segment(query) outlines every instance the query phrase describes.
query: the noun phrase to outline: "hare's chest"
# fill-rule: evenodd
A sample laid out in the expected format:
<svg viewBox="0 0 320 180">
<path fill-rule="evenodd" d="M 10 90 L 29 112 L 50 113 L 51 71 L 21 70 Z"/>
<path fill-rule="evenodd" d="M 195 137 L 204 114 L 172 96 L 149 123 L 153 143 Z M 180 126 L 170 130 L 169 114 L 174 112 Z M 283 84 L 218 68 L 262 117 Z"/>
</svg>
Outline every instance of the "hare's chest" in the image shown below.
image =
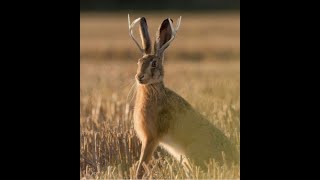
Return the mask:
<svg viewBox="0 0 320 180">
<path fill-rule="evenodd" d="M 153 120 L 157 117 L 158 111 L 156 107 L 152 104 L 148 105 L 149 104 L 136 104 L 134 110 L 134 121 L 144 121 L 149 122 Z"/>
<path fill-rule="evenodd" d="M 157 110 L 151 107 L 148 107 L 150 108 L 136 106 L 135 110 L 134 111 L 134 127 L 137 134 L 140 140 L 142 140 L 147 137 L 152 136 L 156 136 L 157 134 L 157 124 L 156 122 L 158 117 L 157 114 Z"/>
</svg>

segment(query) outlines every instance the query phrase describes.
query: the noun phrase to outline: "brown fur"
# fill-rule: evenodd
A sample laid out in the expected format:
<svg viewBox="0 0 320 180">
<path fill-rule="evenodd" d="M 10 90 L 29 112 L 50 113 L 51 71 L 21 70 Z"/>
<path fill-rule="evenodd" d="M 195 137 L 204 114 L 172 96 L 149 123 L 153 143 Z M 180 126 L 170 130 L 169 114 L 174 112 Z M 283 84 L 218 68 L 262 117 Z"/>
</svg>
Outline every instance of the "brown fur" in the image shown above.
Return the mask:
<svg viewBox="0 0 320 180">
<path fill-rule="evenodd" d="M 146 20 L 143 16 L 140 21 L 140 25 L 139 29 L 140 35 L 142 42 L 142 46 L 145 53 L 146 54 L 150 54 L 151 52 L 151 42 L 150 37 L 148 32 L 148 28 Z"/>
<path fill-rule="evenodd" d="M 148 54 L 138 60 L 138 67 L 136 76 L 137 82 L 137 89 L 134 113 L 134 127 L 138 136 L 142 143 L 141 153 L 137 173 L 137 178 L 142 178 L 144 173 L 142 163 L 148 163 L 151 158 L 156 147 L 160 145 L 166 149 L 177 159 L 184 158 L 182 162 L 186 165 L 185 167 L 189 167 L 190 161 L 205 169 L 205 162 L 212 158 L 221 165 L 225 162 L 230 166 L 232 162 L 239 163 L 239 153 L 233 143 L 217 128 L 199 113 L 193 109 L 189 103 L 173 91 L 165 87 L 163 80 L 164 73 L 163 68 L 163 54 L 157 56 Z M 159 38 L 155 43 L 155 47 L 158 48 L 162 47 L 156 45 L 159 41 L 161 46 L 171 38 L 168 34 L 169 23 L 165 20 L 159 28 Z M 155 61 L 156 67 L 150 65 Z M 223 152 L 225 155 L 225 160 L 223 157 Z"/>
</svg>

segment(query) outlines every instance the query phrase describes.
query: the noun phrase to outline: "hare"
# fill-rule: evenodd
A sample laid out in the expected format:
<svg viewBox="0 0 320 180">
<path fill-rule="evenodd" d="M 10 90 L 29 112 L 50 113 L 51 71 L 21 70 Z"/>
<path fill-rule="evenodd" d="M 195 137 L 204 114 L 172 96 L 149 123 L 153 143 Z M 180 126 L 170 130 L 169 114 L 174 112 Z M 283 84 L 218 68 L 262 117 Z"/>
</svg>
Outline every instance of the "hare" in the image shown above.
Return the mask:
<svg viewBox="0 0 320 180">
<path fill-rule="evenodd" d="M 212 158 L 217 162 L 221 164 L 225 162 L 230 165 L 233 162 L 239 162 L 239 153 L 236 148 L 226 136 L 203 116 L 199 113 L 184 99 L 173 91 L 165 87 L 163 80 L 164 76 L 164 68 L 163 64 L 164 58 L 164 51 L 174 39 L 181 22 L 181 16 L 178 20 L 176 29 L 172 26 L 172 21 L 169 17 L 163 21 L 158 30 L 156 36 L 156 40 L 154 44 L 154 54 L 151 53 L 152 49 L 150 37 L 149 36 L 147 23 L 145 17 L 141 17 L 130 23 L 130 17 L 128 13 L 129 34 L 136 44 L 144 56 L 138 60 L 138 66 L 135 78 L 137 85 L 136 99 L 134 106 L 134 127 L 138 137 L 141 141 L 142 145 L 140 157 L 137 172 L 137 179 L 142 178 L 144 173 L 143 163 L 147 164 L 152 157 L 154 151 L 159 144 L 178 160 L 182 158 L 182 162 L 186 167 L 190 168 L 190 161 L 203 168 L 206 168 L 205 162 Z M 139 31 L 142 41 L 142 48 L 133 35 L 133 28 L 139 21 Z"/>
</svg>

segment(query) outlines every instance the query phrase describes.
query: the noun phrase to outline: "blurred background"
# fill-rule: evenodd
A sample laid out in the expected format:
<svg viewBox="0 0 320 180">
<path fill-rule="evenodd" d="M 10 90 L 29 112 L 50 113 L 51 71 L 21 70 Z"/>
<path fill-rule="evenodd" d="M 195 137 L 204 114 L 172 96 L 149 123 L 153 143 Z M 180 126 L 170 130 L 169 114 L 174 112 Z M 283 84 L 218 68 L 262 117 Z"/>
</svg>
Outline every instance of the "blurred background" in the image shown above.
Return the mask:
<svg viewBox="0 0 320 180">
<path fill-rule="evenodd" d="M 183 37 L 183 40 L 176 40 L 172 48 L 169 49 L 170 53 L 165 53 L 176 58 L 182 58 L 188 60 L 203 60 L 207 58 L 223 60 L 227 60 L 239 58 L 239 47 L 240 21 L 239 17 L 240 7 L 240 0 L 192 0 L 188 1 L 178 0 L 149 1 L 145 0 L 136 1 L 132 0 L 80 0 L 80 40 L 81 60 L 91 58 L 108 60 L 116 58 L 124 60 L 130 58 L 136 57 L 137 52 L 132 48 L 134 44 L 128 39 L 127 14 L 130 13 L 132 20 L 141 16 L 146 16 L 148 23 L 150 33 L 154 40 L 156 30 L 164 18 L 171 17 L 174 21 L 181 15 L 183 16 L 181 29 L 179 31 L 179 37 Z"/>
<path fill-rule="evenodd" d="M 176 38 L 165 52 L 165 74 L 164 81 L 166 86 L 176 92 L 184 98 L 197 110 L 208 118 L 214 125 L 220 129 L 240 148 L 240 0 L 164 0 L 160 1 L 134 0 L 80 0 L 80 174 L 81 178 L 133 178 L 135 174 L 136 163 L 139 157 L 140 149 L 140 143 L 135 134 L 132 123 L 132 113 L 135 90 L 135 82 L 134 77 L 137 66 L 137 61 L 142 55 L 129 35 L 127 17 L 129 12 L 132 21 L 139 17 L 144 16 L 147 21 L 152 42 L 154 42 L 156 31 L 163 20 L 169 17 L 173 19 L 175 24 L 178 18 L 182 16 L 181 25 Z M 153 165 L 160 164 L 161 168 L 156 165 L 151 174 L 153 178 L 178 178 L 183 179 L 187 177 L 180 168 L 162 149 L 158 148 L 155 154 L 157 158 L 152 161 Z M 214 167 L 211 171 L 198 174 L 198 178 L 239 178 L 239 166 L 229 171 Z M 140 41 L 138 33 L 138 27 L 135 27 L 135 36 Z"/>
</svg>

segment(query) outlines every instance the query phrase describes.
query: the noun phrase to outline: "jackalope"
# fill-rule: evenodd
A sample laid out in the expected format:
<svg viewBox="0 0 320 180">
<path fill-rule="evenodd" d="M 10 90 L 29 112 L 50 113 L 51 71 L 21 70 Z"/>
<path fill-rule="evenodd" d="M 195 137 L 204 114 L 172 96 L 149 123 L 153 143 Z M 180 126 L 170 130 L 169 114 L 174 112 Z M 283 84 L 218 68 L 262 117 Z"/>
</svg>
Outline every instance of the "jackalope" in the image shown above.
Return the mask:
<svg viewBox="0 0 320 180">
<path fill-rule="evenodd" d="M 130 17 L 128 14 L 129 34 L 136 44 L 144 56 L 138 60 L 138 65 L 137 72 L 135 76 L 137 87 L 136 97 L 134 109 L 134 127 L 138 137 L 141 141 L 142 145 L 139 163 L 137 170 L 137 178 L 143 178 L 144 172 L 143 163 L 148 164 L 156 147 L 160 145 L 176 158 L 183 163 L 185 167 L 190 168 L 190 162 L 206 169 L 205 162 L 211 158 L 220 164 L 226 163 L 229 165 L 233 162 L 239 162 L 239 153 L 233 143 L 217 128 L 202 115 L 196 111 L 192 107 L 187 101 L 173 91 L 165 87 L 163 80 L 164 76 L 164 68 L 163 63 L 165 50 L 175 38 L 181 21 L 181 17 L 178 19 L 176 28 L 173 27 L 173 21 L 169 18 L 165 19 L 160 26 L 156 35 L 156 40 L 154 44 L 154 54 L 151 53 L 152 49 L 150 37 L 149 36 L 147 23 L 144 17 L 139 18 L 130 23 Z M 133 28 L 139 21 L 139 31 L 142 42 L 142 48 L 133 35 Z"/>
</svg>

